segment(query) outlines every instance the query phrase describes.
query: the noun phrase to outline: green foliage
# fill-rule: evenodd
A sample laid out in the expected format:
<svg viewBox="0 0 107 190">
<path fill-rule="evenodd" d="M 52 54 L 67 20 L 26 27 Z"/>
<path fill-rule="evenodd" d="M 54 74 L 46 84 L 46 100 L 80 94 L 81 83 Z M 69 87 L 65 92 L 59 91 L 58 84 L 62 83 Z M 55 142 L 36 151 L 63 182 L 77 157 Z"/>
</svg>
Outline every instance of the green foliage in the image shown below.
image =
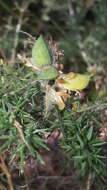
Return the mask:
<svg viewBox="0 0 107 190">
<path fill-rule="evenodd" d="M 65 148 L 68 153 L 67 152 L 69 159 L 73 160 L 77 169 L 79 169 L 80 174 L 83 175 L 87 173 L 88 172 L 95 172 L 95 173 L 103 175 L 103 171 L 106 166 L 105 162 L 106 158 L 107 157 L 103 156 L 102 147 L 105 143 L 100 141 L 97 135 L 99 129 L 99 124 L 97 120 L 95 119 L 99 116 L 95 115 L 93 115 L 89 113 L 85 113 L 80 115 L 80 117 L 74 117 L 71 113 L 67 114 L 66 112 L 63 117 L 63 128 L 65 136 L 65 140 L 62 143 L 63 148 Z"/>
<path fill-rule="evenodd" d="M 36 41 L 33 46 L 32 51 L 32 56 L 34 63 L 37 68 L 40 68 L 47 65 L 52 63 L 52 60 L 51 53 L 48 46 L 47 42 L 44 40 L 43 36 L 40 36 Z"/>
<path fill-rule="evenodd" d="M 52 66 L 50 65 L 51 66 L 47 66 L 42 69 L 40 73 L 39 73 L 37 78 L 39 79 L 46 80 L 52 80 L 58 77 L 59 75 L 58 71 Z"/>
<path fill-rule="evenodd" d="M 100 142 L 98 135 L 102 125 L 100 121 L 100 113 L 104 108 L 103 106 L 107 107 L 107 103 L 100 105 L 100 109 L 98 109 L 98 102 L 95 106 L 89 107 L 90 103 L 87 102 L 87 107 L 79 103 L 79 106 L 77 112 L 73 112 L 70 107 L 66 107 L 65 110 L 61 111 L 57 110 L 57 108 L 53 108 L 50 113 L 48 117 L 44 118 L 44 92 L 41 85 L 37 80 L 37 75 L 28 69 L 27 68 L 18 66 L 18 69 L 8 66 L 4 63 L 5 64 L 0 66 L 1 71 L 0 80 L 0 145 L 0 151 L 9 150 L 9 162 L 15 162 L 15 156 L 19 155 L 19 160 L 17 164 L 19 168 L 20 172 L 23 172 L 23 167 L 26 160 L 30 155 L 43 163 L 39 150 L 44 149 L 48 150 L 45 139 L 44 140 L 43 136 L 47 131 L 50 135 L 54 129 L 59 129 L 63 136 L 63 138 L 60 143 L 60 146 L 64 151 L 68 159 L 64 169 L 73 161 L 74 166 L 80 176 L 85 176 L 88 172 L 95 176 L 99 176 L 101 178 L 107 176 L 106 167 L 106 149 L 104 148 L 105 142 Z M 16 125 L 18 123 L 19 127 Z"/>
<path fill-rule="evenodd" d="M 15 69 L 4 65 L 2 68 L 2 73 L 0 77 L 0 131 L 0 150 L 9 149 L 11 149 L 11 157 L 13 153 L 14 154 L 20 156 L 20 165 L 22 169 L 26 156 L 31 155 L 36 158 L 36 156 L 39 160 L 43 161 L 42 160 L 37 150 L 39 147 L 48 149 L 47 148 L 45 144 L 45 141 L 41 138 L 44 133 L 44 129 L 38 129 L 38 125 L 39 123 L 37 111 L 42 110 L 39 106 L 39 110 L 38 109 L 38 105 L 35 104 L 35 100 L 40 94 L 40 89 L 39 85 L 37 81 L 34 81 L 34 77 L 33 73 L 28 71 L 24 68 L 19 68 L 17 73 Z M 16 122 L 17 120 L 22 127 L 22 133 L 20 133 L 16 127 L 14 125 L 15 120 Z M 23 133 L 25 139 L 23 139 L 22 134 Z"/>
<path fill-rule="evenodd" d="M 50 134 L 53 129 L 60 129 L 63 135 L 60 145 L 65 152 L 68 158 L 66 165 L 67 165 L 73 161 L 75 169 L 83 176 L 89 173 L 93 174 L 93 176 L 102 178 L 107 176 L 106 159 L 107 152 L 105 142 L 101 142 L 99 138 L 99 133 L 102 126 L 100 119 L 102 112 L 107 106 L 106 85 L 107 87 L 106 77 L 107 47 L 106 49 L 107 39 L 106 31 L 107 25 L 107 13 L 106 9 L 107 5 L 107 0 L 97 0 L 90 6 L 83 2 L 87 2 L 89 1 L 67 0 L 69 1 L 55 0 L 49 0 L 35 1 L 31 0 L 14 3 L 11 1 L 5 0 L 0 2 L 0 17 L 1 21 L 0 34 L 0 55 L 8 64 L 12 56 L 16 58 L 16 54 L 19 53 L 25 54 L 26 44 L 24 50 L 23 45 L 26 38 L 25 34 L 20 33 L 20 30 L 25 31 L 35 36 L 37 36 L 43 33 L 50 39 L 50 35 L 59 43 L 64 50 L 65 58 L 63 62 L 65 66 L 64 72 L 74 71 L 73 72 L 82 72 L 87 71 L 97 73 L 92 84 L 92 88 L 86 89 L 86 98 L 78 101 L 73 94 L 70 104 L 66 107 L 64 111 L 58 111 L 57 108 L 53 108 L 49 114 L 49 118 L 44 118 L 44 92 L 37 79 L 37 75 L 21 65 L 17 64 L 17 59 L 15 62 L 15 68 L 10 67 L 5 64 L 0 66 L 0 150 L 3 151 L 5 150 L 9 152 L 9 162 L 15 161 L 15 156 L 19 155 L 19 165 L 22 170 L 26 159 L 29 155 L 41 161 L 43 161 L 39 153 L 39 148 L 47 149 L 46 142 L 42 137 L 44 133 L 48 131 Z M 45 65 L 52 63 L 52 56 L 46 42 L 40 37 L 38 42 L 34 42 L 33 50 L 31 56 L 31 46 L 27 50 L 28 57 L 33 57 L 33 64 L 36 64 L 40 68 Z M 58 74 L 55 69 L 51 67 L 52 70 L 48 75 L 46 66 L 39 74 L 38 78 L 49 80 L 55 78 Z M 16 120 L 22 127 L 22 135 L 18 130 L 14 124 Z M 75 113 L 71 109 L 71 105 L 73 108 L 78 107 Z M 99 88 L 95 90 L 95 85 Z"/>
<path fill-rule="evenodd" d="M 53 38 L 61 44 L 65 51 L 65 61 L 71 63 L 70 68 L 77 72 L 82 72 L 84 68 L 86 71 L 86 65 L 95 64 L 100 65 L 106 64 L 106 59 L 107 61 L 106 54 L 107 54 L 106 49 L 106 24 L 107 15 L 106 10 L 107 2 L 106 0 L 100 1 L 93 1 L 92 7 L 91 5 L 88 10 L 87 7 L 83 2 L 85 1 L 67 0 L 69 1 L 52 1 L 46 0 L 40 1 L 35 1 L 29 0 L 28 12 L 25 10 L 21 26 L 23 26 L 23 30 L 35 35 L 39 34 L 44 31 L 52 35 Z M 13 42 L 15 41 L 15 32 L 18 22 L 19 17 L 20 19 L 20 13 L 19 4 L 12 4 L 12 2 L 9 4 L 6 0 L 1 2 L 1 13 L 8 17 L 8 19 L 5 19 L 5 22 L 1 21 L 1 26 L 0 32 L 4 34 L 0 38 L 0 48 L 4 49 L 6 55 L 11 55 L 11 50 L 13 46 Z M 20 37 L 17 45 L 21 45 L 22 41 L 25 40 L 25 35 L 19 33 Z M 24 7 L 24 0 L 20 6 Z M 82 64 L 81 67 L 78 65 Z M 85 58 L 84 56 L 85 53 Z"/>
<path fill-rule="evenodd" d="M 59 74 L 55 67 L 52 65 L 53 61 L 53 56 L 51 50 L 49 48 L 47 43 L 43 37 L 44 36 L 40 36 L 36 41 L 37 42 L 34 42 L 32 49 L 32 62 L 33 60 L 32 66 L 33 68 L 33 64 L 39 71 L 38 72 L 38 77 L 37 77 L 38 79 L 47 80 L 52 80 L 58 77 Z"/>
<path fill-rule="evenodd" d="M 101 141 L 98 136 L 98 132 L 102 126 L 100 121 L 99 118 L 99 113 L 97 113 L 85 112 L 78 115 L 74 112 L 71 112 L 70 110 L 66 110 L 61 112 L 56 112 L 57 117 L 58 119 L 52 123 L 51 124 L 51 128 L 60 128 L 64 136 L 64 139 L 60 142 L 60 146 L 64 149 L 65 149 L 65 154 L 67 155 L 68 159 L 68 160 L 72 160 L 76 169 L 77 170 L 79 175 L 83 176 L 89 173 L 96 175 L 98 175 L 102 178 L 103 176 L 107 175 L 106 168 L 106 148 L 103 148 L 106 143 Z"/>
</svg>

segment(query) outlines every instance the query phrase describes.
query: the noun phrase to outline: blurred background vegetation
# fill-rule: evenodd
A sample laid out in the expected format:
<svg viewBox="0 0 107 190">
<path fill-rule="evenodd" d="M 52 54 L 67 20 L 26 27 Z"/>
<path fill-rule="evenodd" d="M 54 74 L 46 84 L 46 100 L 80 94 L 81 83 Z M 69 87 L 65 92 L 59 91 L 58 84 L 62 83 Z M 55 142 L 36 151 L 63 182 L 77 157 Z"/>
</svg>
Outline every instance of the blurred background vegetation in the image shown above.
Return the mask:
<svg viewBox="0 0 107 190">
<path fill-rule="evenodd" d="M 21 0 L 0 0 L 0 21 L 1 25 L 0 30 L 0 50 L 1 56 L 8 58 L 13 62 L 16 57 L 16 52 L 19 53 L 23 48 L 24 41 L 29 37 L 24 34 L 20 33 L 20 30 L 27 32 L 37 38 L 40 34 L 44 34 L 49 40 L 51 38 L 57 42 L 65 52 L 65 58 L 64 63 L 66 63 L 67 70 L 69 69 L 77 72 L 77 71 L 81 72 L 86 71 L 87 66 L 89 67 L 94 64 L 101 69 L 102 65 L 106 64 L 107 60 L 107 52 L 106 43 L 107 35 L 106 37 L 107 23 L 107 13 L 106 9 L 107 5 L 107 0 L 62 0 L 29 0 L 25 1 L 25 0 L 19 1 Z"/>
<path fill-rule="evenodd" d="M 13 181 L 16 189 L 21 189 L 22 185 L 24 190 L 29 186 L 31 178 L 35 181 L 35 187 L 42 190 L 44 189 L 51 190 L 50 186 L 46 188 L 40 184 L 37 187 L 38 181 L 37 176 L 45 175 L 52 176 L 56 175 L 68 177 L 73 175 L 73 180 L 70 179 L 67 189 L 65 182 L 60 185 L 64 190 L 75 189 L 77 184 L 79 189 L 83 189 L 84 183 L 87 190 L 92 189 L 106 189 L 107 185 L 107 176 L 106 163 L 107 147 L 103 149 L 104 142 L 99 142 L 100 140 L 105 141 L 107 137 L 104 133 L 103 126 L 107 134 L 107 97 L 106 93 L 107 85 L 107 14 L 107 0 L 0 0 L 0 60 L 4 60 L 7 65 L 0 62 L 0 133 L 0 150 L 6 153 L 5 161 L 11 169 Z M 41 34 L 48 40 L 52 40 L 64 50 L 64 59 L 61 60 L 64 65 L 64 72 L 68 73 L 70 71 L 83 73 L 87 72 L 96 73 L 89 88 L 85 90 L 85 95 L 80 99 L 76 99 L 75 94 L 70 103 L 65 110 L 61 112 L 54 107 L 49 118 L 44 118 L 44 93 L 41 89 L 40 84 L 35 81 L 35 74 L 28 68 L 24 67 L 19 63 L 18 54 L 25 54 L 31 57 L 32 46 L 25 45 L 28 43 L 32 44 L 29 40 L 29 34 L 36 38 Z M 63 139 L 59 148 L 64 148 L 67 155 L 63 157 L 63 151 L 55 148 L 58 140 Z M 38 166 L 36 159 L 42 161 L 40 153 L 46 162 L 46 165 Z M 98 182 L 94 184 L 98 176 L 105 184 L 104 188 Z M 2 182 L 7 187 L 10 182 L 6 182 L 3 175 Z M 81 179 L 84 181 L 83 186 L 80 187 L 81 175 L 86 177 Z M 8 63 L 17 66 L 13 68 L 8 67 Z M 0 164 L 4 163 L 0 152 Z M 29 183 L 28 185 L 26 181 L 26 175 L 28 177 Z M 102 139 L 99 139 L 100 133 L 103 134 Z M 75 169 L 78 169 L 80 173 L 76 174 Z M 54 189 L 56 188 L 56 181 L 54 181 Z M 55 168 L 57 160 L 59 165 Z M 20 125 L 24 127 L 20 131 Z M 48 133 L 50 138 L 45 137 Z M 90 173 L 92 182 L 90 184 Z M 60 128 L 60 135 L 57 134 Z M 46 139 L 49 147 L 47 148 Z M 33 176 L 34 167 L 36 168 Z M 60 172 L 58 168 L 60 164 Z M 24 166 L 24 174 L 22 172 Z M 73 161 L 73 168 L 71 161 Z M 75 175 L 77 181 L 75 182 Z M 50 152 L 47 150 L 50 148 Z M 23 180 L 23 174 L 25 178 Z"/>
</svg>

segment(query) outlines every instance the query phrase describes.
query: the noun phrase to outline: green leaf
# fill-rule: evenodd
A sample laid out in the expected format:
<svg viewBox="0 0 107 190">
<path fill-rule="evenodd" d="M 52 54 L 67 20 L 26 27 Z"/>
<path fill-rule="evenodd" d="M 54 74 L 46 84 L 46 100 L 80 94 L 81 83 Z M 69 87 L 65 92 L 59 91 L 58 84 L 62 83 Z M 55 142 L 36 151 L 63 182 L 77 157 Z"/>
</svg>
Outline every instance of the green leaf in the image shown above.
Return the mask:
<svg viewBox="0 0 107 190">
<path fill-rule="evenodd" d="M 73 156 L 73 159 L 77 161 L 81 161 L 85 159 L 85 156 L 79 155 L 81 156 Z"/>
<path fill-rule="evenodd" d="M 80 145 L 82 149 L 84 147 L 84 143 L 79 135 L 77 133 L 77 138 L 80 144 Z"/>
<path fill-rule="evenodd" d="M 56 70 L 57 69 L 52 66 L 47 66 L 43 68 L 40 73 L 39 73 L 37 78 L 41 80 L 52 80 L 58 77 L 59 75 L 58 71 Z"/>
<path fill-rule="evenodd" d="M 107 144 L 107 142 L 99 142 L 92 145 L 96 147 L 97 146 L 101 146 L 105 144 Z"/>
<path fill-rule="evenodd" d="M 87 139 L 90 140 L 91 140 L 93 132 L 93 127 L 92 125 L 89 129 L 88 133 L 87 134 Z"/>
<path fill-rule="evenodd" d="M 42 35 L 36 40 L 36 41 L 33 46 L 32 51 L 32 57 L 34 64 L 37 68 L 40 68 L 45 65 L 53 63 L 52 62 L 52 56 L 47 43 L 44 39 Z"/>
<path fill-rule="evenodd" d="M 87 162 L 85 161 L 84 160 L 81 164 L 81 170 L 80 170 L 82 175 L 85 175 L 85 173 L 87 169 Z"/>
</svg>

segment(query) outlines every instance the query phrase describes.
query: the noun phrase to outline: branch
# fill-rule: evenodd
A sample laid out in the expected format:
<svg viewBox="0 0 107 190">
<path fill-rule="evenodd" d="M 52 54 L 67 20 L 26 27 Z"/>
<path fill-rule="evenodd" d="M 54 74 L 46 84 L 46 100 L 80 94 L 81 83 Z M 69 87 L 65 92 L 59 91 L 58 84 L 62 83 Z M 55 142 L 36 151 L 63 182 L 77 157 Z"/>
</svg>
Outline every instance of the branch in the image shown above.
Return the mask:
<svg viewBox="0 0 107 190">
<path fill-rule="evenodd" d="M 9 171 L 4 161 L 2 153 L 0 151 L 0 167 L 6 176 L 8 182 L 9 188 L 9 190 L 14 190 L 12 181 L 10 172 Z"/>
<path fill-rule="evenodd" d="M 77 111 L 77 112 L 81 113 L 79 112 L 92 111 L 93 112 L 94 110 L 95 112 L 100 110 L 100 111 L 106 108 L 107 108 L 107 103 L 101 103 L 103 104 L 98 103 L 98 104 L 88 107 L 81 109 Z M 100 104 L 100 105 L 99 106 L 99 104 Z"/>
<path fill-rule="evenodd" d="M 24 14 L 26 11 L 28 7 L 32 0 L 26 1 L 23 0 L 22 5 L 20 8 L 17 4 L 18 9 L 20 12 L 18 22 L 16 26 L 15 34 L 14 39 L 12 51 L 10 63 L 13 64 L 14 64 L 15 59 L 16 55 L 16 50 L 18 45 L 19 37 L 19 33 L 21 29 L 23 20 Z"/>
<path fill-rule="evenodd" d="M 23 132 L 22 126 L 19 122 L 15 120 L 13 125 L 15 126 L 19 133 L 21 138 L 26 145 L 29 150 L 31 153 L 32 155 L 32 151 L 30 146 L 26 140 Z"/>
</svg>

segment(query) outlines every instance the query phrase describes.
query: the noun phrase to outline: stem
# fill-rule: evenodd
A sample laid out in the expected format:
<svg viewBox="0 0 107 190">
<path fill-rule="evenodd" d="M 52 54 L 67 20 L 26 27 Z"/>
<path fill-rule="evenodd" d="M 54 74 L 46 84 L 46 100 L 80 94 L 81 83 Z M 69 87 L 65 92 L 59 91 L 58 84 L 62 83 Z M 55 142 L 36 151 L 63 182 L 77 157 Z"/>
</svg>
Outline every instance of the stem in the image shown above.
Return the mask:
<svg viewBox="0 0 107 190">
<path fill-rule="evenodd" d="M 15 34 L 14 39 L 13 46 L 12 50 L 10 63 L 12 63 L 13 64 L 15 60 L 16 54 L 16 50 L 18 45 L 19 37 L 19 33 L 22 26 L 22 25 L 24 14 L 28 7 L 31 2 L 32 1 L 24 1 L 23 0 L 22 5 L 23 6 L 19 7 L 18 8 L 20 12 L 18 22 L 16 26 Z"/>
<path fill-rule="evenodd" d="M 24 135 L 23 128 L 23 127 L 19 122 L 15 120 L 14 123 L 14 128 L 15 126 L 18 131 L 22 140 L 25 144 L 32 155 L 35 156 L 31 146 L 29 144 L 26 139 Z"/>
<path fill-rule="evenodd" d="M 92 111 L 92 112 L 95 111 L 95 112 L 100 110 L 100 111 L 106 108 L 107 108 L 107 103 L 102 103 L 102 104 L 99 103 L 99 104 L 98 104 L 78 110 L 77 112 L 79 113 L 81 113 L 81 112 L 85 112 L 85 111 Z M 100 105 L 99 105 L 100 104 Z"/>
<path fill-rule="evenodd" d="M 90 190 L 91 186 L 92 178 L 91 172 L 90 174 L 89 172 L 86 184 L 86 190 Z"/>
<path fill-rule="evenodd" d="M 2 153 L 0 151 L 0 167 L 6 176 L 8 182 L 9 188 L 10 190 L 14 190 L 13 183 L 12 184 L 11 174 L 10 174 L 8 169 L 4 161 Z"/>
</svg>

